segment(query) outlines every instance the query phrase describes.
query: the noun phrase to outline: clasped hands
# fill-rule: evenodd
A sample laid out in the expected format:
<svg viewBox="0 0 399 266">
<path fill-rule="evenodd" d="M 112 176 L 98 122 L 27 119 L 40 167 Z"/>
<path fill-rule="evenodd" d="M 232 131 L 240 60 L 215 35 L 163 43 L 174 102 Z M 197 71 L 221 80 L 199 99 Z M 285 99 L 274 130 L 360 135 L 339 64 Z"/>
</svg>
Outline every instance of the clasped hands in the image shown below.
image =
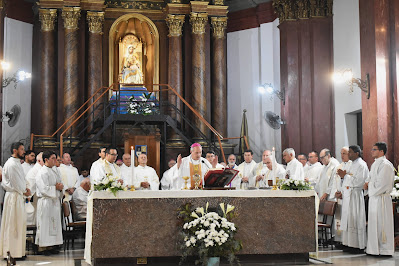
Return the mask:
<svg viewBox="0 0 399 266">
<path fill-rule="evenodd" d="M 140 186 L 144 188 L 149 188 L 150 186 L 151 185 L 147 182 L 141 182 Z"/>
<path fill-rule="evenodd" d="M 62 183 L 56 183 L 56 190 L 61 191 L 62 191 L 64 187 Z M 68 189 L 66 190 L 71 196 L 72 194 L 74 190 L 75 189 L 72 189 L 72 193 L 70 193 L 71 189 Z"/>
</svg>

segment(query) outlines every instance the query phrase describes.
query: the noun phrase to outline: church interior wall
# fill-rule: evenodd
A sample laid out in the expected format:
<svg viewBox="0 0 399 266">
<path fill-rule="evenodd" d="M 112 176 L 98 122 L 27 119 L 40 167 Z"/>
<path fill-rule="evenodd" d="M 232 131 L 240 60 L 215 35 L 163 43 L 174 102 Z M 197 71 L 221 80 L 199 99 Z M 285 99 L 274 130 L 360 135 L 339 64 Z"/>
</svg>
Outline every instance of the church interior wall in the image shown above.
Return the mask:
<svg viewBox="0 0 399 266">
<path fill-rule="evenodd" d="M 261 24 L 259 27 L 227 33 L 227 90 L 228 104 L 227 108 L 228 118 L 228 135 L 232 137 L 240 135 L 241 125 L 243 110 L 247 110 L 246 114 L 248 122 L 248 138 L 250 147 L 254 152 L 254 157 L 255 161 L 260 161 L 263 149 L 267 149 L 276 148 L 277 156 L 278 160 L 281 160 L 281 130 L 273 130 L 267 123 L 263 117 L 265 111 L 272 111 L 280 116 L 280 107 L 281 101 L 275 97 L 273 99 L 267 94 L 260 94 L 258 88 L 260 84 L 271 83 L 274 88 L 280 90 L 280 43 L 279 38 L 278 19 L 273 22 Z"/>
<path fill-rule="evenodd" d="M 334 71 L 338 71 L 344 69 L 351 68 L 355 77 L 360 77 L 361 73 L 360 54 L 360 36 L 359 13 L 359 0 L 342 0 L 334 2 L 333 8 L 334 14 L 333 18 L 334 36 Z M 335 151 L 336 157 L 340 160 L 340 150 L 343 146 L 347 146 L 357 144 L 356 129 L 356 115 L 351 113 L 358 112 L 362 110 L 361 94 L 362 92 L 357 88 L 350 94 L 348 84 L 340 84 L 334 83 L 335 120 L 335 140 L 336 144 Z"/>
<path fill-rule="evenodd" d="M 19 141 L 28 142 L 31 130 L 30 124 L 31 116 L 31 79 L 27 79 L 22 82 L 19 82 L 17 88 L 14 90 L 14 83 L 3 89 L 2 110 L 3 114 L 17 104 L 21 107 L 21 114 L 17 123 L 14 127 L 10 127 L 7 123 L 3 123 L 2 128 L 2 164 L 11 155 L 9 149 L 12 142 Z M 4 78 L 10 77 L 19 69 L 32 73 L 32 44 L 33 26 L 32 24 L 6 17 L 4 21 L 4 60 L 11 63 L 10 69 L 4 72 Z"/>
</svg>

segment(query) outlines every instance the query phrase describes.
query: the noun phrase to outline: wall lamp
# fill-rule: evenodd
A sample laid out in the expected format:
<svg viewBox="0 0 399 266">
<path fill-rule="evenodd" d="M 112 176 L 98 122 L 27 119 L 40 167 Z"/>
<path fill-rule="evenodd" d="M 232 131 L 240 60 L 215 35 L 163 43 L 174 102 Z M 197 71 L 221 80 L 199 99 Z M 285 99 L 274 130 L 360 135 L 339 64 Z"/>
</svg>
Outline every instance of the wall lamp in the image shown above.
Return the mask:
<svg viewBox="0 0 399 266">
<path fill-rule="evenodd" d="M 16 89 L 18 83 L 23 80 L 31 78 L 31 73 L 20 70 L 17 70 L 13 75 L 12 77 L 4 78 L 3 79 L 1 84 L 2 88 L 5 88 L 13 82 L 14 82 L 14 88 Z M 2 69 L 4 70 L 8 70 L 10 67 L 10 63 L 3 61 L 1 61 L 0 64 Z"/>
<path fill-rule="evenodd" d="M 266 83 L 264 84 L 259 86 L 258 89 L 261 94 L 263 94 L 266 92 L 270 94 L 272 99 L 274 94 L 275 95 L 283 102 L 283 105 L 285 105 L 285 91 L 283 87 L 282 90 L 278 91 L 279 90 L 274 89 L 271 83 Z"/>
<path fill-rule="evenodd" d="M 359 78 L 355 78 L 353 77 L 353 73 L 351 69 L 345 69 L 338 71 L 334 72 L 333 77 L 334 82 L 338 84 L 341 83 L 345 82 L 349 87 L 350 93 L 351 93 L 355 92 L 354 91 L 353 85 L 357 85 L 360 90 L 366 93 L 368 100 L 370 97 L 370 79 L 369 74 L 366 74 L 366 78 L 367 79 L 363 80 Z"/>
</svg>

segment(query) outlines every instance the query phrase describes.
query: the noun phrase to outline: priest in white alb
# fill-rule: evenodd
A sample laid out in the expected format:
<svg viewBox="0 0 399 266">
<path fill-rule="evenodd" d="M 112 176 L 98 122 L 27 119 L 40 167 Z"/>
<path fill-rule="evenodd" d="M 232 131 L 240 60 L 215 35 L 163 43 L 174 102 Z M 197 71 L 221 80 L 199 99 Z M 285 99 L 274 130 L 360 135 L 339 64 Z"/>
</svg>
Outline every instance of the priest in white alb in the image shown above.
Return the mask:
<svg viewBox="0 0 399 266">
<path fill-rule="evenodd" d="M 100 147 L 98 153 L 99 159 L 93 162 L 91 167 L 90 170 L 90 177 L 91 185 L 95 184 L 94 183 L 94 180 L 100 180 L 104 177 L 100 176 L 103 171 L 102 170 L 103 166 L 102 162 L 104 161 L 105 157 L 105 153 L 106 147 Z"/>
<path fill-rule="evenodd" d="M 253 151 L 251 150 L 246 150 L 243 155 L 244 155 L 244 162 L 241 163 L 236 170 L 240 171 L 239 172 L 236 176 L 231 182 L 231 186 L 236 188 L 237 189 L 247 189 L 250 187 L 254 187 L 255 185 L 255 180 L 256 178 L 253 173 L 255 168 L 257 164 L 253 159 Z"/>
<path fill-rule="evenodd" d="M 337 166 L 333 174 L 332 178 L 334 178 L 330 184 L 328 191 L 329 196 L 328 199 L 330 201 L 337 201 L 337 205 L 335 214 L 334 219 L 334 228 L 335 234 L 334 241 L 339 242 L 337 243 L 342 243 L 341 217 L 342 209 L 342 179 L 338 174 L 338 170 L 342 170 L 348 172 L 353 162 L 349 158 L 349 147 L 346 146 L 341 149 L 341 155 L 342 163 Z"/>
<path fill-rule="evenodd" d="M 361 148 L 357 145 L 353 145 L 349 147 L 349 159 L 352 160 L 352 164 L 348 171 L 342 170 L 337 171 L 338 175 L 343 179 L 342 188 L 342 207 L 341 220 L 342 240 L 342 244 L 351 248 L 363 250 L 366 246 L 366 222 L 365 207 L 363 189 L 366 180 L 369 176 L 369 172 L 367 164 L 361 157 Z"/>
<path fill-rule="evenodd" d="M 65 195 L 64 201 L 70 201 L 71 197 L 73 194 L 76 188 L 80 186 L 79 177 L 79 173 L 77 169 L 71 163 L 71 158 L 69 154 L 68 153 L 64 153 L 62 158 L 62 162 L 63 162 L 59 168 L 61 175 L 62 182 L 64 186 L 64 197 Z"/>
<path fill-rule="evenodd" d="M 138 166 L 134 168 L 133 177 L 133 183 L 134 187 L 138 190 L 159 190 L 159 178 L 154 168 L 147 166 L 147 160 L 148 162 L 147 156 L 145 153 L 141 153 L 138 157 Z"/>
<path fill-rule="evenodd" d="M 133 170 L 131 166 L 131 155 L 127 153 L 122 156 L 123 163 L 120 167 L 122 179 L 124 184 L 129 186 L 133 185 L 133 178 L 132 173 L 133 175 Z"/>
<path fill-rule="evenodd" d="M 239 167 L 236 164 L 236 156 L 234 154 L 230 154 L 228 157 L 228 164 L 227 166 L 232 169 L 236 169 Z"/>
<path fill-rule="evenodd" d="M 285 177 L 285 171 L 284 167 L 280 164 L 276 162 L 274 156 L 270 155 L 272 156 L 269 156 L 264 159 L 262 157 L 262 164 L 266 165 L 266 170 L 263 166 L 259 173 L 257 173 L 256 178 L 257 182 L 259 185 L 255 187 L 269 187 L 269 181 L 272 181 L 272 186 L 277 185 L 277 181 L 279 180 L 283 180 Z"/>
<path fill-rule="evenodd" d="M 368 191 L 369 199 L 368 212 L 367 241 L 367 246 L 366 253 L 373 255 L 386 255 L 393 256 L 395 251 L 394 234 L 394 221 L 392 204 L 392 200 L 390 194 L 393 188 L 395 172 L 392 163 L 387 160 L 385 156 L 387 149 L 386 143 L 382 142 L 376 142 L 372 149 L 372 156 L 375 160 L 371 167 L 369 181 L 365 184 L 364 189 Z"/>
<path fill-rule="evenodd" d="M 195 179 L 198 177 L 200 181 L 199 187 L 203 187 L 204 181 L 204 176 L 207 170 L 212 168 L 212 165 L 205 158 L 201 157 L 202 153 L 202 146 L 198 143 L 193 143 L 190 148 L 190 155 L 186 157 L 182 158 L 180 153 L 178 157 L 176 166 L 178 171 L 175 171 L 175 182 L 174 187 L 178 190 L 185 188 L 185 181 L 182 177 L 188 177 L 187 184 L 187 188 L 195 188 Z"/>
<path fill-rule="evenodd" d="M 321 173 L 323 169 L 323 165 L 319 162 L 319 156 L 318 152 L 314 151 L 313 151 L 308 154 L 308 163 L 304 169 L 304 173 L 305 181 L 309 182 L 313 187 L 315 187 L 319 179 Z"/>
<path fill-rule="evenodd" d="M 99 162 L 99 166 L 97 171 L 98 171 L 95 176 L 91 176 L 92 180 L 90 181 L 96 184 L 102 181 L 106 176 L 114 178 L 119 182 L 123 184 L 123 181 L 120 168 L 115 162 L 118 155 L 117 150 L 116 148 L 112 147 L 108 147 L 105 151 L 105 159 L 100 161 Z"/>
<path fill-rule="evenodd" d="M 35 152 L 31 150 L 27 150 L 25 153 L 24 158 L 24 164 L 23 162 L 22 167 L 24 171 L 24 175 L 26 176 L 30 169 L 32 169 L 34 165 L 35 159 Z"/>
<path fill-rule="evenodd" d="M 27 183 L 27 187 L 31 190 L 31 197 L 33 197 L 33 200 L 31 204 L 30 203 L 26 203 L 27 209 L 26 207 L 27 217 L 27 225 L 36 225 L 36 212 L 38 199 L 36 193 L 36 177 L 38 173 L 44 164 L 42 157 L 43 152 L 40 152 L 36 157 L 36 163 L 32 169 L 30 169 L 25 177 Z"/>
<path fill-rule="evenodd" d="M 304 180 L 304 175 L 303 166 L 295 157 L 295 150 L 292 148 L 288 148 L 283 151 L 283 158 L 284 160 L 287 164 L 285 177 L 288 179 L 299 180 Z"/>
<path fill-rule="evenodd" d="M 11 145 L 11 151 L 12 155 L 4 165 L 2 177 L 2 186 L 6 192 L 4 201 L 0 232 L 0 256 L 6 259 L 8 250 L 14 258 L 21 258 L 25 256 L 26 240 L 26 216 L 24 204 L 24 197 L 30 197 L 30 191 L 27 187 L 23 170 L 20 160 L 23 159 L 24 151 L 24 145 L 20 142 L 16 142 Z"/>
<path fill-rule="evenodd" d="M 39 251 L 43 251 L 45 255 L 55 254 L 59 253 L 58 249 L 63 243 L 61 214 L 61 201 L 63 194 L 63 184 L 59 175 L 55 168 L 57 156 L 55 152 L 49 151 L 45 151 L 43 154 L 44 165 L 40 170 L 36 178 L 36 192 L 39 199 L 37 207 L 37 230 L 35 244 L 39 246 Z"/>
<path fill-rule="evenodd" d="M 87 209 L 88 195 L 91 185 L 90 184 L 90 179 L 88 178 L 84 178 L 80 185 L 76 190 L 73 195 L 72 200 L 74 202 L 76 209 L 74 214 L 76 218 L 76 220 L 81 221 L 86 220 L 87 213 Z"/>
<path fill-rule="evenodd" d="M 161 189 L 164 190 L 175 190 L 174 186 L 173 188 L 175 173 L 173 172 L 177 170 L 176 163 L 177 162 L 173 159 L 170 159 L 172 160 L 169 160 L 168 165 L 169 169 L 165 171 L 160 182 L 161 182 Z"/>
<path fill-rule="evenodd" d="M 331 183 L 334 182 L 335 170 L 336 168 L 339 164 L 338 160 L 331 156 L 331 154 L 330 150 L 325 148 L 320 153 L 320 158 L 323 164 L 323 168 L 320 174 L 319 180 L 318 181 L 315 187 L 315 190 L 321 200 L 327 200 L 328 196 L 330 193 L 331 187 Z"/>
<path fill-rule="evenodd" d="M 266 159 L 270 156 L 271 156 L 271 151 L 269 150 L 264 150 L 262 154 L 262 161 L 256 164 L 254 168 L 253 169 L 252 176 L 254 176 L 254 184 L 249 184 L 249 186 L 260 188 L 260 183 L 261 181 L 265 181 L 265 175 L 267 171 L 268 168 L 266 163 Z"/>
</svg>

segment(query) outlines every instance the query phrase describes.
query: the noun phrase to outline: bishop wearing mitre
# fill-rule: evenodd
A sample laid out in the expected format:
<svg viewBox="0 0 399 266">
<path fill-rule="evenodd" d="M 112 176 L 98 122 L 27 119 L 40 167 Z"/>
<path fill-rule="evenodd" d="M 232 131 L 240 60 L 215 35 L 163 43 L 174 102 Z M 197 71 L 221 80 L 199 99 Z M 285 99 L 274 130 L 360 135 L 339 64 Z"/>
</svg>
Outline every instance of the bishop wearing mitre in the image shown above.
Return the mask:
<svg viewBox="0 0 399 266">
<path fill-rule="evenodd" d="M 176 178 L 174 178 L 175 185 L 173 186 L 177 189 L 183 189 L 185 186 L 185 181 L 182 177 L 189 177 L 187 187 L 190 188 L 195 188 L 195 179 L 196 175 L 199 175 L 201 179 L 200 187 L 202 188 L 204 183 L 204 176 L 208 169 L 211 169 L 212 167 L 211 163 L 207 160 L 205 158 L 201 157 L 202 153 L 202 147 L 199 143 L 195 143 L 191 145 L 190 151 L 190 155 L 186 157 L 182 158 L 180 153 L 177 159 L 177 171 L 175 171 Z"/>
</svg>

